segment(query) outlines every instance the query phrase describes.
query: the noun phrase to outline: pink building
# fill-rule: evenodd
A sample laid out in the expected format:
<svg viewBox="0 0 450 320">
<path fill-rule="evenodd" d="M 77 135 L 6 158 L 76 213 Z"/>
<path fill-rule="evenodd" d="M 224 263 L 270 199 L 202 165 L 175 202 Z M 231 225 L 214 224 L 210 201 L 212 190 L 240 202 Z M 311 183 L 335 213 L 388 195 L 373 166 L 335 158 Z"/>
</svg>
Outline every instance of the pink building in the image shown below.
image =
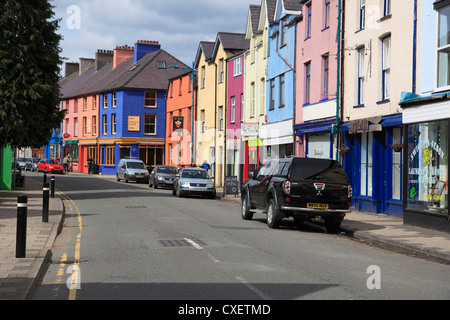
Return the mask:
<svg viewBox="0 0 450 320">
<path fill-rule="evenodd" d="M 297 22 L 296 77 L 296 98 L 294 128 L 296 136 L 295 151 L 296 156 L 320 158 L 333 158 L 336 142 L 331 132 L 332 125 L 336 122 L 337 57 L 338 0 L 312 0 L 305 3 L 302 10 L 303 18 Z"/>
<path fill-rule="evenodd" d="M 243 118 L 243 107 L 244 75 L 243 69 L 244 63 L 244 54 L 242 51 L 241 53 L 233 56 L 227 59 L 227 95 L 226 118 L 226 176 L 237 176 L 241 184 L 243 183 L 243 151 L 244 153 L 243 143 L 241 137 L 241 121 Z"/>
</svg>

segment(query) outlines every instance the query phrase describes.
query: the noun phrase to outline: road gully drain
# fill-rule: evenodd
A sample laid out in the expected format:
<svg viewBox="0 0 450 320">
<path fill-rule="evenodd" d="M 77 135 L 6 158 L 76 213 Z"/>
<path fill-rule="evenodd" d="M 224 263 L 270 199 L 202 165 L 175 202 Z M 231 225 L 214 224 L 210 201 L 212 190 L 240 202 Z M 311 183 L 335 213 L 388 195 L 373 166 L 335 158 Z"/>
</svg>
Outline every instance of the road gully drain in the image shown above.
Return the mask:
<svg viewBox="0 0 450 320">
<path fill-rule="evenodd" d="M 134 205 L 132 206 L 125 206 L 126 209 L 144 209 L 148 207 L 141 205 Z"/>
<path fill-rule="evenodd" d="M 159 244 L 163 246 L 164 247 L 195 247 L 198 249 L 203 249 L 204 246 L 206 246 L 206 243 L 198 239 L 193 239 L 186 238 L 182 239 L 170 239 L 158 240 Z"/>
</svg>

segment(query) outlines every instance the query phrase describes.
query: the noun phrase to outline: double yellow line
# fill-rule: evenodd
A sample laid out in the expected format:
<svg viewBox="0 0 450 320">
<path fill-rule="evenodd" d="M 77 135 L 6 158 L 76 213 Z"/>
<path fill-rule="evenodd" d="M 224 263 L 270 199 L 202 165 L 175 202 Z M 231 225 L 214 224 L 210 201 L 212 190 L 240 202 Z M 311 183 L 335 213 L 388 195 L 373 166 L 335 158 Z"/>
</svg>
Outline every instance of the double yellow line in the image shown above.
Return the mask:
<svg viewBox="0 0 450 320">
<path fill-rule="evenodd" d="M 82 231 L 82 217 L 79 209 L 73 200 L 69 196 L 58 190 L 57 191 L 61 198 L 67 202 L 69 211 L 75 210 L 77 213 L 78 229 L 78 233 L 76 237 L 75 251 L 74 256 L 74 262 L 72 266 L 67 269 L 71 272 L 71 275 L 67 281 L 67 285 L 69 289 L 69 295 L 68 300 L 76 300 L 76 294 L 77 288 L 81 288 L 80 279 L 81 279 L 79 266 L 80 256 L 81 241 Z M 61 260 L 60 268 L 58 272 L 58 276 L 62 277 L 64 273 L 64 269 L 66 266 L 65 262 L 67 261 L 67 255 L 68 254 L 64 253 Z"/>
</svg>

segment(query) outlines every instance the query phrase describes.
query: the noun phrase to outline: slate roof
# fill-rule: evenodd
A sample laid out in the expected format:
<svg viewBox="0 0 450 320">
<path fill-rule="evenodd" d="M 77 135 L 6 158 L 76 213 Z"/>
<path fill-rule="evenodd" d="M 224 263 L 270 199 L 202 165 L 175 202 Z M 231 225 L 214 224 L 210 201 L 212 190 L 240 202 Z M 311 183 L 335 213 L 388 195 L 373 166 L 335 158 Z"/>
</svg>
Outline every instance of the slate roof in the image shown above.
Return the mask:
<svg viewBox="0 0 450 320">
<path fill-rule="evenodd" d="M 243 33 L 237 33 L 219 32 L 217 36 L 217 39 L 221 41 L 222 46 L 225 51 L 238 51 L 245 50 L 249 49 L 249 40 L 245 38 L 245 34 Z M 216 40 L 216 46 L 218 45 Z"/>
<path fill-rule="evenodd" d="M 215 42 L 201 41 L 198 48 L 195 60 L 195 65 L 198 65 L 201 54 L 203 52 L 204 57 L 205 55 L 205 60 L 207 61 L 211 59 L 213 53 Z"/>
<path fill-rule="evenodd" d="M 268 20 L 269 24 L 273 23 L 274 21 L 275 12 L 277 0 L 266 0 L 266 7 Z"/>
<path fill-rule="evenodd" d="M 76 73 L 60 80 L 60 85 L 62 98 L 64 99 L 87 95 L 107 91 L 123 89 L 143 89 L 166 90 L 168 86 L 168 79 L 184 73 L 183 69 L 170 69 L 169 66 L 174 65 L 185 68 L 189 68 L 185 64 L 163 50 L 157 50 L 146 55 L 136 63 L 134 63 L 134 58 L 129 58 L 124 61 L 113 70 L 113 63 L 108 63 L 98 70 L 91 68 L 80 75 Z M 165 69 L 158 69 L 158 61 L 163 61 L 167 64 Z"/>
<path fill-rule="evenodd" d="M 252 33 L 255 34 L 262 33 L 262 31 L 259 31 L 258 28 L 260 15 L 261 7 L 260 5 L 250 5 L 249 8 L 249 16 L 250 14 Z"/>
<path fill-rule="evenodd" d="M 302 1 L 298 0 L 282 0 L 284 5 L 284 9 L 287 10 L 297 11 L 301 10 L 302 6 Z"/>
</svg>

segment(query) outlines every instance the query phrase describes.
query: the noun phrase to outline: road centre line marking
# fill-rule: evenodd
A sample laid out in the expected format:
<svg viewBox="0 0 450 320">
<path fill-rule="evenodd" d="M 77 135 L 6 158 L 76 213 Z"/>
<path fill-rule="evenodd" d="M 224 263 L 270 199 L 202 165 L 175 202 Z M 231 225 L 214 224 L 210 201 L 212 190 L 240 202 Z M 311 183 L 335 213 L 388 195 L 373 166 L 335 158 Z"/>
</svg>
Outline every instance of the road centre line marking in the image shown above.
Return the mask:
<svg viewBox="0 0 450 320">
<path fill-rule="evenodd" d="M 241 277 L 235 277 L 236 279 L 247 287 L 261 298 L 265 300 L 273 300 L 273 299 L 260 290 L 256 288 L 256 287 L 249 283 L 243 278 Z"/>
<path fill-rule="evenodd" d="M 197 249 L 201 250 L 204 248 L 201 246 L 197 243 L 191 239 L 187 238 L 184 238 L 184 240 L 191 244 L 193 246 Z"/>
<path fill-rule="evenodd" d="M 217 263 L 221 262 L 212 255 L 213 254 L 207 253 L 208 258 L 211 258 L 209 259 L 216 263 Z"/>
</svg>

